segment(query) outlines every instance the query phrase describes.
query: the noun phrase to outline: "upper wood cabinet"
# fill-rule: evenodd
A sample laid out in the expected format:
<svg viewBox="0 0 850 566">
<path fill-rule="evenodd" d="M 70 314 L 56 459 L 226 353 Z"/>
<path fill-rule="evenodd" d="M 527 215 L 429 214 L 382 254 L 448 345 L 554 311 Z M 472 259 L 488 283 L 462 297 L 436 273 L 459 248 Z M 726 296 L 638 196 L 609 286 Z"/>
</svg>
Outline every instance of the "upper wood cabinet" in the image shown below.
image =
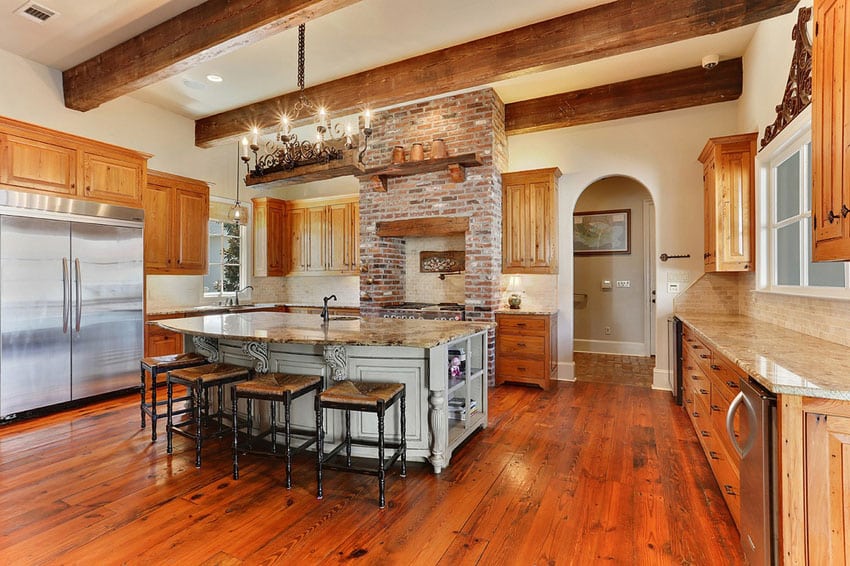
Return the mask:
<svg viewBox="0 0 850 566">
<path fill-rule="evenodd" d="M 813 261 L 839 261 L 850 260 L 850 161 L 850 89 L 847 85 L 850 73 L 847 59 L 849 3 L 844 0 L 816 0 L 814 4 L 814 29 L 812 83 L 812 172 L 813 188 L 812 197 Z"/>
<path fill-rule="evenodd" d="M 142 205 L 142 189 L 146 181 L 146 163 L 149 155 L 86 139 L 5 118 L 0 118 L 0 187 L 45 193 L 94 201 L 137 207 Z"/>
<path fill-rule="evenodd" d="M 145 212 L 145 272 L 155 274 L 204 274 L 207 269 L 209 202 L 209 189 L 207 184 L 201 181 L 170 174 L 152 171 L 148 176 L 148 182 L 142 196 Z"/>
<path fill-rule="evenodd" d="M 252 199 L 253 207 L 253 250 L 254 254 L 253 269 L 253 276 L 284 276 L 289 270 L 289 240 L 285 235 L 287 205 L 286 201 L 265 197 Z"/>
<path fill-rule="evenodd" d="M 557 180 L 562 173 L 556 167 L 518 172 L 504 173 L 502 177 L 502 192 L 503 196 L 502 209 L 502 273 L 525 273 L 548 274 L 557 273 L 558 230 L 557 225 Z"/>
<path fill-rule="evenodd" d="M 754 199 L 755 193 L 754 162 L 756 151 L 756 133 L 710 138 L 698 159 L 704 166 L 705 245 L 704 256 L 705 272 L 754 271 L 755 234 L 754 225 Z"/>
<path fill-rule="evenodd" d="M 358 199 L 350 197 L 304 201 L 290 201 L 288 213 L 291 257 L 290 274 L 296 275 L 317 274 L 353 275 L 358 273 L 359 259 L 359 218 Z"/>
</svg>

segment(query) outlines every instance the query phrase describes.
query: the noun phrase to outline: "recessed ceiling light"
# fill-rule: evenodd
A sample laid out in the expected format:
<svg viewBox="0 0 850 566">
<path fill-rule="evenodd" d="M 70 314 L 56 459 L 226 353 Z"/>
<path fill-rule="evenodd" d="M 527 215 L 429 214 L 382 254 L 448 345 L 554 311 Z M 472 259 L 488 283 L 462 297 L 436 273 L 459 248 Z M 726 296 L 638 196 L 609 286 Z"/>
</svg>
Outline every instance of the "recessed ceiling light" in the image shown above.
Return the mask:
<svg viewBox="0 0 850 566">
<path fill-rule="evenodd" d="M 188 78 L 184 78 L 182 82 L 188 88 L 195 90 L 203 90 L 206 88 L 206 84 Z"/>
<path fill-rule="evenodd" d="M 223 82 L 223 78 L 219 75 L 215 74 L 209 74 L 205 76 L 207 80 L 214 83 L 218 83 Z"/>
</svg>

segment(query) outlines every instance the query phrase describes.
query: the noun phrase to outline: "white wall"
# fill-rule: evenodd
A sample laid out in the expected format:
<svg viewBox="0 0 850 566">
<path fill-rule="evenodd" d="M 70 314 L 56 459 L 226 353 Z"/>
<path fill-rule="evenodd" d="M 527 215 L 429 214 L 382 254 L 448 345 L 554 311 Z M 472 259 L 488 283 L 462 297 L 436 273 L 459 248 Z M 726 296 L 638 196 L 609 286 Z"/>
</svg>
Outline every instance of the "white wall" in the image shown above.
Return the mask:
<svg viewBox="0 0 850 566">
<path fill-rule="evenodd" d="M 211 188 L 211 194 L 233 198 L 235 191 L 237 157 L 236 146 L 201 149 L 194 146 L 194 121 L 126 96 L 107 103 L 96 109 L 84 113 L 64 108 L 61 72 L 30 61 L 0 49 L 0 75 L 3 85 L 0 89 L 0 115 L 100 141 L 153 154 L 148 163 L 150 168 L 201 179 L 214 184 Z"/>
<path fill-rule="evenodd" d="M 648 189 L 655 203 L 656 217 L 656 257 L 662 253 L 692 255 L 688 260 L 656 261 L 658 293 L 656 325 L 656 387 L 667 387 L 666 317 L 672 312 L 672 296 L 665 292 L 668 277 L 695 279 L 702 274 L 703 224 L 702 170 L 697 158 L 708 138 L 737 133 L 737 103 L 729 102 L 602 123 L 509 137 L 509 171 L 558 166 L 563 174 L 559 182 L 559 276 L 558 285 L 560 378 L 573 379 L 573 243 L 570 223 L 577 198 L 586 187 L 600 178 L 617 175 L 632 177 Z"/>
</svg>

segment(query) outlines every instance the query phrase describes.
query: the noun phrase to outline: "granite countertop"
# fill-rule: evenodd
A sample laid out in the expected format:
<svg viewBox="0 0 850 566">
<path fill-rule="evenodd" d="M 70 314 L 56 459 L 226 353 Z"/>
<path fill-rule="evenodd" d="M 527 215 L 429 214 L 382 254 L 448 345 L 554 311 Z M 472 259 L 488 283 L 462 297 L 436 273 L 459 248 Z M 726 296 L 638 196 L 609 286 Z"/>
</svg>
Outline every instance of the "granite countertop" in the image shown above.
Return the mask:
<svg viewBox="0 0 850 566">
<path fill-rule="evenodd" d="M 194 317 L 160 320 L 153 323 L 170 330 L 186 334 L 236 340 L 246 340 L 264 342 L 308 344 L 312 345 L 331 344 L 358 346 L 404 346 L 422 348 L 430 348 L 444 344 L 465 336 L 495 327 L 495 323 L 399 319 L 389 319 L 374 317 L 332 317 L 327 327 L 316 315 L 269 312 L 242 312 L 206 315 Z"/>
<path fill-rule="evenodd" d="M 266 302 L 246 304 L 232 306 L 220 305 L 202 305 L 196 306 L 176 307 L 164 309 L 157 309 L 149 311 L 146 314 L 150 316 L 158 316 L 176 314 L 218 314 L 232 312 L 239 312 L 259 310 L 280 307 L 305 308 L 322 308 L 321 305 L 310 305 L 286 303 Z M 333 312 L 334 309 L 359 309 L 359 306 L 349 306 L 333 304 L 329 306 Z"/>
<path fill-rule="evenodd" d="M 554 308 L 548 309 L 544 308 L 526 309 L 522 308 L 518 309 L 500 308 L 495 311 L 496 314 L 505 315 L 549 315 L 558 313 L 558 309 Z"/>
<path fill-rule="evenodd" d="M 850 400 L 850 348 L 744 316 L 676 313 L 677 317 L 694 330 L 699 338 L 738 365 L 764 387 L 776 394 L 790 394 L 812 397 Z"/>
</svg>

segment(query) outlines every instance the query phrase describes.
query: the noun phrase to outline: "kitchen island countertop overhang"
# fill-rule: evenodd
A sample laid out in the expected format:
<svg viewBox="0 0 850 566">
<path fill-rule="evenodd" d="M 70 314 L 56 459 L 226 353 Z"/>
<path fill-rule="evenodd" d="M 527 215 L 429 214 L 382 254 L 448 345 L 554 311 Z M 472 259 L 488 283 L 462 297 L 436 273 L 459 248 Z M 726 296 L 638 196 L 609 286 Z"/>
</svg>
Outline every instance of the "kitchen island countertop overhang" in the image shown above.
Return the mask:
<svg viewBox="0 0 850 566">
<path fill-rule="evenodd" d="M 495 323 L 479 322 L 340 317 L 333 317 L 326 323 L 317 315 L 270 312 L 241 312 L 162 320 L 150 323 L 184 335 L 186 348 L 204 354 L 208 359 L 252 367 L 261 372 L 285 372 L 323 376 L 326 386 L 339 379 L 404 382 L 407 390 L 407 431 L 408 457 L 429 461 L 437 474 L 449 463 L 452 452 L 477 430 L 487 426 L 488 361 L 490 357 L 490 333 L 495 327 Z M 352 414 L 351 433 L 368 439 L 377 434 L 374 423 Z M 297 411 L 293 408 L 293 424 L 309 425 L 316 422 L 311 403 L 304 403 Z M 341 423 L 327 419 L 326 440 L 332 444 L 342 439 Z M 395 433 L 392 416 L 388 414 L 387 431 L 390 438 Z"/>
</svg>

